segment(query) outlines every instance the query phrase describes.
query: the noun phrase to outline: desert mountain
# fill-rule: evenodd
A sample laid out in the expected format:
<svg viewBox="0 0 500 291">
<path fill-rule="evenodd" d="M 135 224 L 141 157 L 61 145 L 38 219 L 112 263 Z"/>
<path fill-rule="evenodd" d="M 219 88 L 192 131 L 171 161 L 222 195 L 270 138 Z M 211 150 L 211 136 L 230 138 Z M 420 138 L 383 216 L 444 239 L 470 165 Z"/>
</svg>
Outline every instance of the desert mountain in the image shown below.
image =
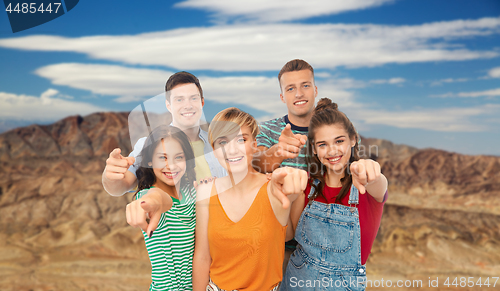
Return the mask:
<svg viewBox="0 0 500 291">
<path fill-rule="evenodd" d="M 84 117 L 72 116 L 47 126 L 33 125 L 0 134 L 0 290 L 147 290 L 150 282 L 150 265 L 141 232 L 128 226 L 125 219 L 125 205 L 131 201 L 131 194 L 113 198 L 102 189 L 101 176 L 109 152 L 116 147 L 121 148 L 124 155 L 131 151 L 126 113 L 96 113 Z M 432 149 L 422 150 L 377 139 L 363 138 L 362 144 L 366 147 L 365 157 L 376 158 L 389 181 L 389 199 L 385 207 L 381 228 L 367 265 L 369 278 L 373 280 L 422 280 L 424 287 L 428 285 L 428 278 L 440 278 L 440 288 L 447 277 L 498 277 L 500 271 L 500 157 L 488 156 L 469 156 Z"/>
</svg>

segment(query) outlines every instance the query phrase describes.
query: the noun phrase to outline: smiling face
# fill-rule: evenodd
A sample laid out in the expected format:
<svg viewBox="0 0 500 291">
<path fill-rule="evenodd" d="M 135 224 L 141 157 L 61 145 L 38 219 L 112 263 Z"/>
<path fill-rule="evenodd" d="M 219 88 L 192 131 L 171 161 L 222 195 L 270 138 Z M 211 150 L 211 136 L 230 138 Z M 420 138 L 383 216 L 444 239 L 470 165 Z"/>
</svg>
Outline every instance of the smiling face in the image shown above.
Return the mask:
<svg viewBox="0 0 500 291">
<path fill-rule="evenodd" d="M 351 156 L 351 149 L 355 144 L 355 139 L 350 139 L 347 132 L 342 125 L 338 124 L 332 125 L 324 125 L 316 129 L 314 135 L 314 152 L 317 156 L 320 162 L 327 167 L 329 173 L 338 174 L 342 174 Z"/>
<path fill-rule="evenodd" d="M 169 187 L 173 187 L 179 184 L 182 177 L 186 172 L 186 160 L 184 152 L 179 142 L 171 137 L 166 139 L 162 139 L 156 148 L 152 157 L 152 162 L 148 164 L 153 168 L 154 173 L 156 177 L 156 183 L 153 185 L 164 190 Z"/>
<path fill-rule="evenodd" d="M 314 77 L 312 71 L 305 69 L 307 70 L 293 71 L 284 73 L 281 77 L 280 81 L 281 91 L 280 98 L 287 105 L 289 117 L 294 117 L 305 118 L 311 115 L 314 108 L 314 102 L 317 95 L 317 88 L 314 83 Z"/>
<path fill-rule="evenodd" d="M 247 173 L 252 166 L 252 161 L 253 155 L 256 151 L 256 142 L 252 134 L 250 127 L 245 125 L 238 131 L 236 133 L 225 136 L 218 137 L 214 142 L 214 155 L 225 169 L 233 173 Z"/>
<path fill-rule="evenodd" d="M 174 87 L 170 92 L 170 99 L 166 101 L 167 108 L 172 115 L 173 125 L 181 129 L 186 129 L 199 126 L 201 115 L 202 117 L 202 109 L 204 105 L 204 101 L 197 86 L 193 82 L 188 84 L 181 84 Z"/>
</svg>

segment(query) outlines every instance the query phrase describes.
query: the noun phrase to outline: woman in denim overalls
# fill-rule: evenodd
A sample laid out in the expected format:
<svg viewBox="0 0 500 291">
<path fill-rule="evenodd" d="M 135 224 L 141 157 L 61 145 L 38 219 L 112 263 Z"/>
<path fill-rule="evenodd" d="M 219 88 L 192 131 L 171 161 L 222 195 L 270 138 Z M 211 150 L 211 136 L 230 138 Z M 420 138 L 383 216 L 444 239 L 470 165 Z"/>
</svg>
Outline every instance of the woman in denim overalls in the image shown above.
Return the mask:
<svg viewBox="0 0 500 291">
<path fill-rule="evenodd" d="M 304 209 L 304 199 L 298 198 L 292 206 L 291 218 L 295 233 L 295 239 L 298 243 L 297 248 L 290 258 L 281 286 L 280 291 L 293 290 L 365 290 L 366 276 L 366 269 L 361 260 L 361 239 L 360 216 L 357 208 L 360 201 L 359 193 L 369 195 L 378 203 L 383 203 L 387 187 L 387 180 L 380 172 L 379 164 L 371 160 L 360 160 L 358 156 L 358 136 L 352 124 L 330 99 L 323 98 L 318 103 L 311 120 L 308 139 L 310 182 L 307 206 Z M 335 198 L 325 196 L 327 189 L 341 189 Z M 322 202 L 314 201 L 317 197 L 321 198 Z"/>
</svg>

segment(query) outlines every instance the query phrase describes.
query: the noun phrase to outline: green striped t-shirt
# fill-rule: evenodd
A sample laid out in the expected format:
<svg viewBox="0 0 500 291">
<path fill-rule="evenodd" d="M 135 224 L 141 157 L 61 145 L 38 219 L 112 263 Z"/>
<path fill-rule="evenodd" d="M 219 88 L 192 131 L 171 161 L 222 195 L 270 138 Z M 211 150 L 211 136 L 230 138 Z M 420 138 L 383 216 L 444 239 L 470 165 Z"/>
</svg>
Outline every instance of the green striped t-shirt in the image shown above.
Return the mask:
<svg viewBox="0 0 500 291">
<path fill-rule="evenodd" d="M 288 115 L 270 120 L 264 122 L 260 124 L 260 132 L 257 136 L 257 146 L 264 146 L 269 148 L 278 143 L 282 130 L 284 129 L 287 123 L 290 123 L 293 134 L 302 134 L 306 136 L 308 135 L 308 127 L 300 127 L 295 125 L 289 122 Z M 306 156 L 306 150 L 305 145 L 300 151 L 298 157 L 293 159 L 285 159 L 281 164 L 281 166 L 287 166 L 301 169 L 307 171 L 307 166 L 305 158 Z"/>
<path fill-rule="evenodd" d="M 154 232 L 151 238 L 143 231 L 146 246 L 150 259 L 152 267 L 152 282 L 149 290 L 192 290 L 192 261 L 194 252 L 195 236 L 195 227 L 196 219 L 195 212 L 196 190 L 191 186 L 186 186 L 180 190 L 182 196 L 181 201 L 172 197 L 173 203 L 172 208 L 168 211 L 162 214 L 157 228 Z M 147 193 L 149 189 L 145 189 L 138 192 L 136 200 L 140 198 Z"/>
</svg>

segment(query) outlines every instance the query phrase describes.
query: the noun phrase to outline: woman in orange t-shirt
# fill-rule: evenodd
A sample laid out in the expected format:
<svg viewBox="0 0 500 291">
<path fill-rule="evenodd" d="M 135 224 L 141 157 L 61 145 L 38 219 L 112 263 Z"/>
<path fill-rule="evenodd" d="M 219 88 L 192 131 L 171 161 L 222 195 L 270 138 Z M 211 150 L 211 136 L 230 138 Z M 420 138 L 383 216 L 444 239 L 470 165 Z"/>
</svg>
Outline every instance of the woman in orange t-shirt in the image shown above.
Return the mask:
<svg viewBox="0 0 500 291">
<path fill-rule="evenodd" d="M 288 168 L 280 168 L 273 173 L 270 182 L 267 176 L 256 171 L 252 166 L 253 154 L 257 151 L 256 138 L 258 131 L 258 124 L 251 115 L 236 108 L 228 108 L 218 113 L 211 122 L 209 130 L 209 139 L 214 149 L 214 154 L 224 168 L 228 171 L 229 175 L 208 183 L 201 184 L 198 188 L 196 212 L 197 216 L 195 251 L 193 261 L 193 291 L 210 290 L 243 290 L 254 291 L 277 290 L 282 279 L 282 267 L 286 230 L 289 219 L 290 203 L 306 188 L 307 174 L 304 170 Z"/>
</svg>

